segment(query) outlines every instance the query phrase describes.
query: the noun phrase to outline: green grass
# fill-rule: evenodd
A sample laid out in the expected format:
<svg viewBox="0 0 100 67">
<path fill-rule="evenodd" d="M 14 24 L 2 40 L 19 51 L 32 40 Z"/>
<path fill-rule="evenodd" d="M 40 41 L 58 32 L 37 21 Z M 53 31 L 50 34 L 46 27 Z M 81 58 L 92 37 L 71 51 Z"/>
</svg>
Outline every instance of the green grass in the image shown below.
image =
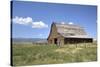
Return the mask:
<svg viewBox="0 0 100 67">
<path fill-rule="evenodd" d="M 92 44 L 90 43 L 86 44 L 86 43 L 84 44 L 83 43 L 79 44 L 75 45 L 77 44 L 70 44 L 59 47 L 55 45 L 38 45 L 28 44 L 30 45 L 24 44 L 13 44 L 13 56 L 12 54 L 13 60 L 13 64 L 14 66 L 25 65 L 30 65 L 45 64 L 52 64 L 61 63 L 65 63 L 80 62 L 85 62 L 96 61 L 97 59 L 97 47 L 96 43 L 92 43 Z"/>
</svg>

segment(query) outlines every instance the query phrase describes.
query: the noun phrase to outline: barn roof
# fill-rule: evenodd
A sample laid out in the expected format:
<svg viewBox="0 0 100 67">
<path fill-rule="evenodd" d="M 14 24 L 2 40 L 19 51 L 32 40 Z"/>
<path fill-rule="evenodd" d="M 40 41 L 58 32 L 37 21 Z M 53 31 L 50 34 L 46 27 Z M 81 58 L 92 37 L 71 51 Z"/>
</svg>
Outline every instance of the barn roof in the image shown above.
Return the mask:
<svg viewBox="0 0 100 67">
<path fill-rule="evenodd" d="M 61 36 L 71 38 L 88 38 L 87 34 L 84 29 L 84 28 L 78 25 L 72 24 L 58 23 L 54 23 L 56 27 L 57 31 Z"/>
</svg>

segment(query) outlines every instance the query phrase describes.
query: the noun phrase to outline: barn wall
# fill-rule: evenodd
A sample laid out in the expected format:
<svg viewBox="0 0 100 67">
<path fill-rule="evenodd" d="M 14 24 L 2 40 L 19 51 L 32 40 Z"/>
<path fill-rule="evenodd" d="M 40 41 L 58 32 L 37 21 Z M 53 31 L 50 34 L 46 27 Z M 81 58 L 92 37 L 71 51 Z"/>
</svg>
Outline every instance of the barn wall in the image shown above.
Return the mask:
<svg viewBox="0 0 100 67">
<path fill-rule="evenodd" d="M 48 40 L 48 44 L 55 44 L 54 40 L 55 42 L 55 38 L 57 38 L 57 41 L 59 36 L 60 38 L 60 36 L 57 31 L 55 24 L 54 23 L 51 27 L 51 29 Z"/>
<path fill-rule="evenodd" d="M 64 43 L 64 38 L 62 37 L 56 37 L 58 38 L 53 38 L 48 40 L 48 43 L 51 44 L 56 44 L 57 45 L 58 44 L 63 45 Z M 57 43 L 55 43 L 55 39 L 57 39 Z"/>
<path fill-rule="evenodd" d="M 73 43 L 73 44 L 78 43 L 92 43 L 93 41 L 93 39 L 91 38 L 64 38 L 64 44 Z"/>
<path fill-rule="evenodd" d="M 64 38 L 63 37 L 59 37 L 60 43 L 60 45 L 64 45 Z"/>
</svg>

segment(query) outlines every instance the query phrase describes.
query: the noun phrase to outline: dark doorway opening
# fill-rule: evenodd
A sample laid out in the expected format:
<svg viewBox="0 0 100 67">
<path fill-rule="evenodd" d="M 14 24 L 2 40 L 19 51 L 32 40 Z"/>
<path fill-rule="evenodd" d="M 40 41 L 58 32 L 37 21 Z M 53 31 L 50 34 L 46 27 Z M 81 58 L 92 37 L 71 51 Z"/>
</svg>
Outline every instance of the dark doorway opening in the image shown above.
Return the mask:
<svg viewBox="0 0 100 67">
<path fill-rule="evenodd" d="M 57 44 L 57 38 L 54 39 L 54 44 Z"/>
</svg>

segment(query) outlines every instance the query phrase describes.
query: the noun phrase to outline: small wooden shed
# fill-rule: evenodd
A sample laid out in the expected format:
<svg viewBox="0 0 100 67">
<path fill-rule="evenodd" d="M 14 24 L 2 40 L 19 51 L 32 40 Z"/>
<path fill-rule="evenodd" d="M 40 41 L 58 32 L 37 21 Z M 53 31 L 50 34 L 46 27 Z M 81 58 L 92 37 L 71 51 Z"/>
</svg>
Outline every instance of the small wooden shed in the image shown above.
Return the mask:
<svg viewBox="0 0 100 67">
<path fill-rule="evenodd" d="M 87 36 L 87 34 L 84 29 L 84 28 L 78 25 L 71 24 L 59 23 L 52 23 L 50 33 L 47 39 L 49 44 L 62 44 L 75 43 L 85 43 L 83 42 L 88 43 L 89 43 L 93 41 L 93 39 Z"/>
</svg>

